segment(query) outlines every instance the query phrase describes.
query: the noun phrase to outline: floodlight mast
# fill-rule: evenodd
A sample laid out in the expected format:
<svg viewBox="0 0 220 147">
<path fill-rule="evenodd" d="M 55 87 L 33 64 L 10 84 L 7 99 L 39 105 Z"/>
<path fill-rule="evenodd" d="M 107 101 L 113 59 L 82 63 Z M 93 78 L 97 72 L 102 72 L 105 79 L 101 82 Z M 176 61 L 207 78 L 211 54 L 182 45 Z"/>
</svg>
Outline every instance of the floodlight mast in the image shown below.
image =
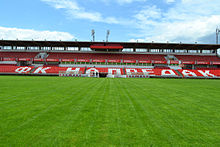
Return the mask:
<svg viewBox="0 0 220 147">
<path fill-rule="evenodd" d="M 95 30 L 93 29 L 92 28 L 91 35 L 93 38 L 93 42 L 95 42 Z"/>
<path fill-rule="evenodd" d="M 216 31 L 216 44 L 218 44 L 219 36 L 220 30 L 217 26 Z"/>
<path fill-rule="evenodd" d="M 110 34 L 110 30 L 107 30 L 106 41 L 107 43 L 108 41 L 108 39 Z"/>
</svg>

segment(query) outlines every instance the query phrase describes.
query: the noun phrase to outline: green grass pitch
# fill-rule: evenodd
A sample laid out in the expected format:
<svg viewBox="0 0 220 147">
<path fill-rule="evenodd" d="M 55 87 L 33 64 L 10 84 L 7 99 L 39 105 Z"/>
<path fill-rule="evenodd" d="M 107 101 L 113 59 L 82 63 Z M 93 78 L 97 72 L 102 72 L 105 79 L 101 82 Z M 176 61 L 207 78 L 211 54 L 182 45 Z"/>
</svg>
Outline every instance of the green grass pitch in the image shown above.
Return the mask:
<svg viewBox="0 0 220 147">
<path fill-rule="evenodd" d="M 220 80 L 166 79 L 113 79 L 52 77 L 35 77 L 13 76 L 0 76 L 0 146 L 199 146 L 220 146 Z"/>
</svg>

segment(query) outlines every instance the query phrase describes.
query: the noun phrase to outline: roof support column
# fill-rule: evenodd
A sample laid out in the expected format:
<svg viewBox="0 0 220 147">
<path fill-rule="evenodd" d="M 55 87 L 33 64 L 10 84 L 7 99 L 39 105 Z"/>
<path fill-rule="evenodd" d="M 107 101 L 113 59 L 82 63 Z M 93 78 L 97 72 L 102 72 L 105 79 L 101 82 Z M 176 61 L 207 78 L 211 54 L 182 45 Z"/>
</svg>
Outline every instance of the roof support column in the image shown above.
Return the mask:
<svg viewBox="0 0 220 147">
<path fill-rule="evenodd" d="M 217 54 L 217 50 L 213 50 L 213 53 L 216 54 Z"/>
<path fill-rule="evenodd" d="M 136 52 L 136 48 L 133 48 L 133 52 Z"/>
</svg>

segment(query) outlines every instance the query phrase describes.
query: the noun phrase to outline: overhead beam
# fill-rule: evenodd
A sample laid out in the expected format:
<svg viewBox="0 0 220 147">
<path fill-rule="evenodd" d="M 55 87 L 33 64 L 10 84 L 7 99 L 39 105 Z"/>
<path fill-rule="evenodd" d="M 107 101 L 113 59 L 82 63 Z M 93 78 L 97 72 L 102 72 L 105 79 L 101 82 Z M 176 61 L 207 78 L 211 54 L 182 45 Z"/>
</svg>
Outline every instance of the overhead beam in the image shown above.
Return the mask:
<svg viewBox="0 0 220 147">
<path fill-rule="evenodd" d="M 203 50 L 217 50 L 219 47 L 220 49 L 220 45 L 212 44 L 194 44 L 166 43 L 146 43 L 128 42 L 108 42 L 108 44 L 119 44 L 123 46 L 125 48 L 147 49 L 184 49 Z M 39 46 L 44 47 L 45 46 L 54 47 L 89 47 L 94 44 L 103 44 L 103 42 L 98 42 L 80 41 L 36 41 L 30 40 L 32 41 L 14 40 L 0 40 L 0 46 Z"/>
</svg>

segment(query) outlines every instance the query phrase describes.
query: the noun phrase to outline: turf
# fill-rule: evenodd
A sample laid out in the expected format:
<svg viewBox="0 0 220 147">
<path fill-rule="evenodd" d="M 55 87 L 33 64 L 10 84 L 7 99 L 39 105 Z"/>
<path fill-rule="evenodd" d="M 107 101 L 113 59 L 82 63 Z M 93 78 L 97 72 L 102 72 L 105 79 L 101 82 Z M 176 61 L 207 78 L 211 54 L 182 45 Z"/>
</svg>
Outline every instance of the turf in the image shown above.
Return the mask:
<svg viewBox="0 0 220 147">
<path fill-rule="evenodd" d="M 199 146 L 220 146 L 220 80 L 164 79 L 112 79 L 82 78 L 45 77 L 0 76 L 0 146 Z"/>
</svg>

